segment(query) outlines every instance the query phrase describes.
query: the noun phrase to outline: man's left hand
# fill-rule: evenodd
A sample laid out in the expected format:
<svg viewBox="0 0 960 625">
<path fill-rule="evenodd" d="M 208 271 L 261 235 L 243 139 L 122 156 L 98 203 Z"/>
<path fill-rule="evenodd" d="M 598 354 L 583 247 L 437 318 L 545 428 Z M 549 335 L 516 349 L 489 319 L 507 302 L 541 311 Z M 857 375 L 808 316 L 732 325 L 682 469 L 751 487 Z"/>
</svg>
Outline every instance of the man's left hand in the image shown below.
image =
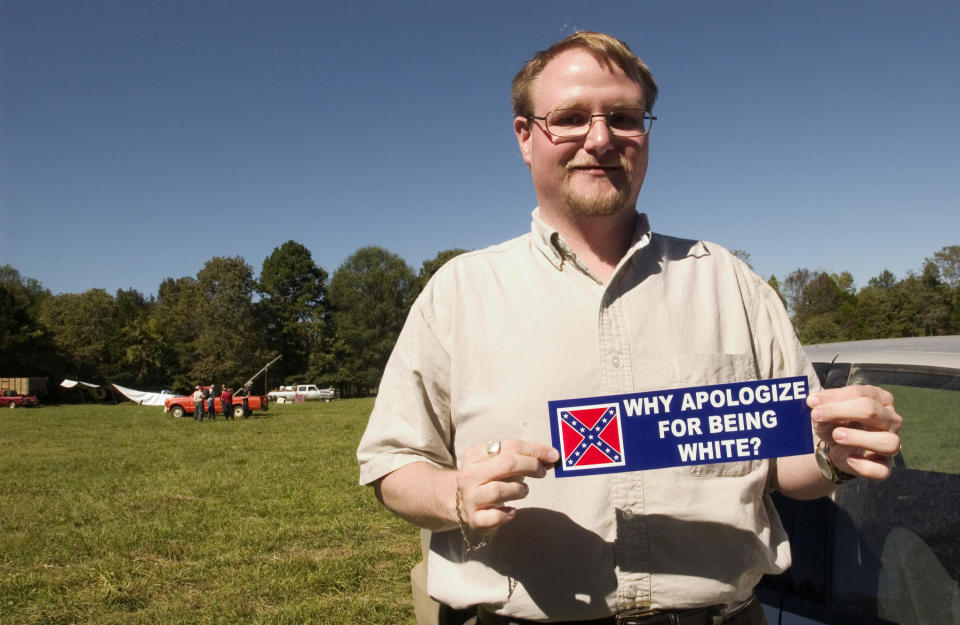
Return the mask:
<svg viewBox="0 0 960 625">
<path fill-rule="evenodd" d="M 901 441 L 898 434 L 903 424 L 903 418 L 895 411 L 893 394 L 883 389 L 865 385 L 852 385 L 841 388 L 824 390 L 809 397 L 806 404 L 811 408 L 811 416 L 816 436 L 830 445 L 830 458 L 836 467 L 847 473 L 874 480 L 883 480 L 890 476 L 893 457 L 899 453 Z"/>
</svg>

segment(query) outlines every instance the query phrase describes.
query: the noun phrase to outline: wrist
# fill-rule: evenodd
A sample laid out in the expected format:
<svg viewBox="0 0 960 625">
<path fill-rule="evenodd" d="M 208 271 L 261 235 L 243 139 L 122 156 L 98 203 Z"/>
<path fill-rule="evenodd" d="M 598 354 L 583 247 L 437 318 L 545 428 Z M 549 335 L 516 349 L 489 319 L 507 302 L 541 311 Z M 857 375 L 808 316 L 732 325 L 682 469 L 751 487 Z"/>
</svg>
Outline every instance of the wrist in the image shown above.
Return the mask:
<svg viewBox="0 0 960 625">
<path fill-rule="evenodd" d="M 817 463 L 823 476 L 830 481 L 839 486 L 857 477 L 856 475 L 847 473 L 839 469 L 833 461 L 831 455 L 831 447 L 827 442 L 821 439 L 817 443 L 815 453 Z"/>
</svg>

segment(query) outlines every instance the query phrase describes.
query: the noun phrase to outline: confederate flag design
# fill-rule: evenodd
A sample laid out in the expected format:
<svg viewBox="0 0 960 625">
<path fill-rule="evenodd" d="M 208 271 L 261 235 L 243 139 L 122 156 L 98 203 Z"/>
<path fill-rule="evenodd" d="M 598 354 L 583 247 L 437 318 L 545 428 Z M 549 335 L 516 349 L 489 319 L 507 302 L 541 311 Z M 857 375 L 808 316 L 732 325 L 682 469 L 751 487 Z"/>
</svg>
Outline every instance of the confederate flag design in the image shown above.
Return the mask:
<svg viewBox="0 0 960 625">
<path fill-rule="evenodd" d="M 619 412 L 619 403 L 566 408 L 557 410 L 563 468 L 568 471 L 574 470 L 621 466 L 625 464 L 622 435 Z"/>
</svg>

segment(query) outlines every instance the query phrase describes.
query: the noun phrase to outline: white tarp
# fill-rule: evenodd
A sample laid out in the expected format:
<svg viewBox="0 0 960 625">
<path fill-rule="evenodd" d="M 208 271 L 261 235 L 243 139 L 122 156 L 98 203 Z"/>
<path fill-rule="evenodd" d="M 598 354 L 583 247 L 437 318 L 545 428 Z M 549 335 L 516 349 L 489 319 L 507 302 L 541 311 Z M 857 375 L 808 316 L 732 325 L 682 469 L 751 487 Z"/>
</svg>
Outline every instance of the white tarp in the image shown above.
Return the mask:
<svg viewBox="0 0 960 625">
<path fill-rule="evenodd" d="M 65 379 L 61 382 L 61 386 L 65 388 L 74 388 L 78 386 L 85 388 L 91 389 L 100 388 L 100 385 L 80 381 Z"/>
<path fill-rule="evenodd" d="M 140 405 L 153 406 L 163 406 L 166 399 L 176 395 L 168 392 L 152 392 L 140 391 L 123 387 L 115 384 L 112 384 L 114 389 L 132 401 Z"/>
<path fill-rule="evenodd" d="M 78 388 L 86 389 L 95 400 L 102 400 L 106 398 L 107 394 L 106 390 L 99 385 L 86 382 L 67 379 L 64 379 L 60 385 L 65 388 Z"/>
</svg>

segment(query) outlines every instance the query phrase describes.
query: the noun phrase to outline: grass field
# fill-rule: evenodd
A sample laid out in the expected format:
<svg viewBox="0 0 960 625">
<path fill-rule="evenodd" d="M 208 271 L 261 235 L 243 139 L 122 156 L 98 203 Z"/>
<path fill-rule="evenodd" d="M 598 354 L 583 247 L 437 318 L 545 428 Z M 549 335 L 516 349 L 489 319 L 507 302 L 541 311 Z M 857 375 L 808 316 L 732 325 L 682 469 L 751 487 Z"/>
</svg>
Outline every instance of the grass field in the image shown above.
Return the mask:
<svg viewBox="0 0 960 625">
<path fill-rule="evenodd" d="M 373 400 L 346 400 L 276 406 L 247 420 L 196 423 L 190 418 L 174 419 L 157 408 L 131 405 L 44 406 L 0 412 L 0 625 L 103 624 L 357 624 L 414 625 L 408 575 L 419 554 L 418 531 L 384 511 L 369 488 L 358 487 L 354 453 Z M 954 473 L 960 471 L 956 453 L 957 393 L 892 387 L 905 420 L 904 455 L 910 467 Z"/>
<path fill-rule="evenodd" d="M 190 418 L 174 419 L 158 408 L 122 405 L 49 406 L 0 412 L 0 624 L 152 624 L 223 623 L 414 624 L 408 574 L 419 555 L 418 531 L 384 511 L 369 488 L 358 487 L 354 454 L 373 400 L 345 400 L 276 406 L 247 420 L 196 423 Z"/>
</svg>

